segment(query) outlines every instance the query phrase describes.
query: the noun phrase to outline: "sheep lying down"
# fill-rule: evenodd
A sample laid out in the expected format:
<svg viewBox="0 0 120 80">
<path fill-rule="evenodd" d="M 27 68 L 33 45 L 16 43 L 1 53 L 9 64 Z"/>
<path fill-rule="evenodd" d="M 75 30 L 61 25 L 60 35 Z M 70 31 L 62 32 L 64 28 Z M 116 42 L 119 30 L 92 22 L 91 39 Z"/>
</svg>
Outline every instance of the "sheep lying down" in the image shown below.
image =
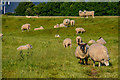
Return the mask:
<svg viewBox="0 0 120 80">
<path fill-rule="evenodd" d="M 32 45 L 28 44 L 27 45 L 23 45 L 17 48 L 17 50 L 27 50 L 32 48 Z"/>
<path fill-rule="evenodd" d="M 88 53 L 90 57 L 93 61 L 93 66 L 95 66 L 95 62 L 99 62 L 99 66 L 101 66 L 101 63 L 103 63 L 107 66 L 109 66 L 109 62 L 110 58 L 109 57 L 107 48 L 103 45 L 98 43 L 94 43 L 96 44 L 93 44 L 89 47 L 88 52 Z"/>
</svg>

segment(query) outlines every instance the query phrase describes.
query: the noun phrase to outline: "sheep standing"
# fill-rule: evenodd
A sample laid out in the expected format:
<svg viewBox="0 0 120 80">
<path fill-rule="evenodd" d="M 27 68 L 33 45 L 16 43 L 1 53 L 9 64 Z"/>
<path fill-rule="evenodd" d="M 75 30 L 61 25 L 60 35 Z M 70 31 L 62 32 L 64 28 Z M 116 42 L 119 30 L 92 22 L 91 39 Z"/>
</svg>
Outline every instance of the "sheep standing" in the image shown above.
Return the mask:
<svg viewBox="0 0 120 80">
<path fill-rule="evenodd" d="M 63 46 L 66 48 L 68 46 L 70 46 L 71 49 L 72 44 L 72 40 L 70 38 L 66 38 L 63 42 Z"/>
<path fill-rule="evenodd" d="M 25 24 L 23 25 L 22 25 L 21 29 L 23 33 L 24 30 L 28 30 L 28 32 L 30 28 L 30 24 Z"/>
<path fill-rule="evenodd" d="M 80 43 L 76 49 L 75 54 L 76 58 L 80 59 L 80 63 L 84 64 L 84 59 L 85 61 L 85 63 L 88 64 L 88 58 L 89 58 L 87 50 L 88 50 L 88 47 L 86 45 L 88 44 L 84 43 Z M 82 59 L 82 63 L 81 61 Z"/>
<path fill-rule="evenodd" d="M 98 43 L 102 44 L 106 44 L 106 41 L 101 37 L 100 36 L 99 40 L 95 41 Z"/>
<path fill-rule="evenodd" d="M 95 62 L 99 62 L 99 68 L 102 62 L 103 63 L 107 66 L 109 66 L 109 57 L 107 48 L 103 45 L 98 43 L 94 43 L 96 44 L 92 44 L 90 47 L 89 46 L 88 53 L 90 57 L 93 61 L 93 65 L 95 68 Z"/>
<path fill-rule="evenodd" d="M 91 44 L 96 43 L 95 40 L 91 40 L 87 43 Z"/>
<path fill-rule="evenodd" d="M 79 45 L 82 41 L 80 36 L 77 36 L 76 39 L 76 43 Z"/>
<path fill-rule="evenodd" d="M 63 22 L 64 25 L 67 26 L 70 24 L 70 19 L 64 19 Z"/>
<path fill-rule="evenodd" d="M 1 32 L 0 36 L 2 40 L 3 37 L 3 34 Z"/>
<path fill-rule="evenodd" d="M 38 28 L 34 28 L 35 32 L 37 30 L 43 30 L 44 28 L 42 26 Z"/>
<path fill-rule="evenodd" d="M 57 25 L 54 26 L 54 28 L 59 28 L 60 27 L 58 23 Z"/>
<path fill-rule="evenodd" d="M 88 11 L 84 10 L 84 14 L 88 19 L 88 16 L 92 16 L 94 19 L 94 11 Z"/>
<path fill-rule="evenodd" d="M 17 48 L 17 50 L 27 50 L 32 48 L 32 45 L 28 44 L 26 45 L 24 45 Z"/>
<path fill-rule="evenodd" d="M 74 26 L 75 24 L 75 20 L 71 20 L 70 22 L 71 26 Z"/>
<path fill-rule="evenodd" d="M 81 32 L 81 34 L 85 32 L 86 32 L 84 28 L 76 28 L 75 30 L 77 35 L 79 32 Z"/>
</svg>

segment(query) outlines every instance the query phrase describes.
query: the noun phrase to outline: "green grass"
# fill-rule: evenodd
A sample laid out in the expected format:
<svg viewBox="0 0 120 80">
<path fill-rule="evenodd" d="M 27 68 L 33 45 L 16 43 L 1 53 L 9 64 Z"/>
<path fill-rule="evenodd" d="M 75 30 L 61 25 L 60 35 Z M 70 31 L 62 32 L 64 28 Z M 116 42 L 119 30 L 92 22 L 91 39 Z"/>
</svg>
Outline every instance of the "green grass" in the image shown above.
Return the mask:
<svg viewBox="0 0 120 80">
<path fill-rule="evenodd" d="M 110 17 L 112 18 L 106 18 L 108 17 L 102 18 L 100 17 L 84 19 L 85 18 L 69 18 L 75 20 L 75 25 L 74 27 L 62 28 L 54 29 L 53 27 L 54 25 L 62 23 L 63 19 L 66 19 L 64 18 L 38 18 L 34 19 L 32 18 L 16 17 L 2 16 L 2 32 L 4 35 L 2 45 L 2 74 L 3 78 L 117 78 L 118 76 L 118 18 Z M 104 45 L 108 48 L 109 55 L 111 59 L 110 62 L 110 66 L 106 67 L 107 66 L 95 67 L 95 69 L 92 65 L 92 62 L 89 58 L 89 65 L 82 65 L 77 62 L 79 61 L 75 56 L 75 50 L 77 46 L 76 41 L 77 40 L 75 40 L 78 35 L 81 36 L 83 41 L 87 43 L 90 39 L 92 39 L 97 40 L 100 36 L 104 38 L 106 40 L 107 44 Z M 28 43 L 32 45 L 33 49 L 25 51 L 23 51 L 23 58 L 21 58 L 20 53 L 20 51 L 17 51 L 17 47 L 28 44 Z M 72 40 L 72 48 L 69 47 L 65 48 L 63 47 L 62 43 L 65 38 L 71 38 Z M 26 32 L 21 32 L 21 26 L 26 23 L 30 23 L 31 24 L 31 28 L 30 32 L 24 31 Z M 86 31 L 86 33 L 76 35 L 75 28 L 77 27 L 83 27 Z M 44 26 L 45 30 L 38 31 L 34 31 L 34 27 Z M 58 38 L 54 38 L 55 34 L 58 34 L 62 37 Z M 96 65 L 98 64 L 97 62 Z"/>
</svg>

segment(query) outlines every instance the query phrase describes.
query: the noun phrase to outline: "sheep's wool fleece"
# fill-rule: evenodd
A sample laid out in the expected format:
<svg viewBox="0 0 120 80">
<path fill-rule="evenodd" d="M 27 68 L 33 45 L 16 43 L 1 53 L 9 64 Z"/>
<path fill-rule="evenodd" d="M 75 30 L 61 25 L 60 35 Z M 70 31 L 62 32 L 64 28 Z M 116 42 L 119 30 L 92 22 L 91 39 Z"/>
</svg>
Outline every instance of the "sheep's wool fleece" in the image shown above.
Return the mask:
<svg viewBox="0 0 120 80">
<path fill-rule="evenodd" d="M 103 45 L 98 43 L 94 43 L 96 44 L 93 44 L 89 47 L 88 52 L 89 56 L 95 61 L 101 61 L 103 59 L 108 60 L 108 57 L 109 59 L 107 48 Z"/>
</svg>

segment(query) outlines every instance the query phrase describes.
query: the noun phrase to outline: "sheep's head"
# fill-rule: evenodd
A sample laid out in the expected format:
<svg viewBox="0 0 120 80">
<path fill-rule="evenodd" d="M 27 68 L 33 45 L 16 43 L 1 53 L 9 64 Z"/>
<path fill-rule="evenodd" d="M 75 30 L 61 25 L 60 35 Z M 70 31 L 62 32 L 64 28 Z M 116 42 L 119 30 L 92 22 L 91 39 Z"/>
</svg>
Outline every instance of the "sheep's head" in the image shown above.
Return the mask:
<svg viewBox="0 0 120 80">
<path fill-rule="evenodd" d="M 81 51 L 82 49 L 82 52 L 86 54 L 87 53 L 86 48 L 87 43 L 81 43 L 79 44 Z"/>
<path fill-rule="evenodd" d="M 80 13 L 83 11 L 79 10 L 79 14 Z"/>
<path fill-rule="evenodd" d="M 32 45 L 29 44 L 25 45 L 29 48 L 32 48 Z"/>
<path fill-rule="evenodd" d="M 110 58 L 107 59 L 109 60 L 102 59 L 101 63 L 103 63 L 107 66 L 109 66 L 109 62 Z"/>
</svg>

